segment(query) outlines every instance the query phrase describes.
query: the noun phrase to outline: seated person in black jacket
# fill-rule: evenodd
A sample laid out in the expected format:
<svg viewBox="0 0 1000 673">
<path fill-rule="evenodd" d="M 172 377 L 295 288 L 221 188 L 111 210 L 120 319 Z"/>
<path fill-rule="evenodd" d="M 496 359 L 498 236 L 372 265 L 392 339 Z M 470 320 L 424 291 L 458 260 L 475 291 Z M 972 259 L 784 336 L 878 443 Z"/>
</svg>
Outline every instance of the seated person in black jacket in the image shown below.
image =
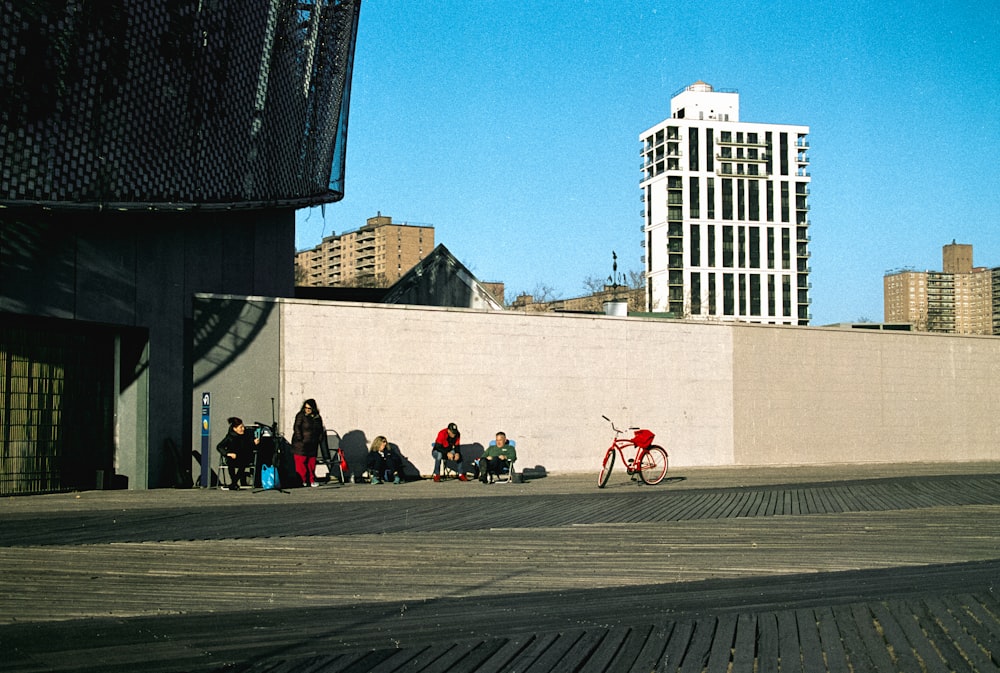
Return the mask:
<svg viewBox="0 0 1000 673">
<path fill-rule="evenodd" d="M 250 465 L 253 459 L 254 447 L 260 443 L 259 437 L 255 437 L 248 433 L 243 421 L 237 417 L 229 417 L 228 421 L 229 427 L 227 434 L 216 447 L 218 452 L 224 457 L 230 480 L 229 490 L 239 490 L 240 484 L 245 478 L 246 467 Z"/>
</svg>

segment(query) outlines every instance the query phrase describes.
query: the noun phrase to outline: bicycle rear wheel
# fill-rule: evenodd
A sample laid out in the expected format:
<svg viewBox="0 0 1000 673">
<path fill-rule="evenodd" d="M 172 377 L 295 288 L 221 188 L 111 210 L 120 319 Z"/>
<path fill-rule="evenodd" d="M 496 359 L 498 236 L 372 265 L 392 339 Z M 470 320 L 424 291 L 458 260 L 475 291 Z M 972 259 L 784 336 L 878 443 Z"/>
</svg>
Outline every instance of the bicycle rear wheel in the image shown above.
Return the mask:
<svg viewBox="0 0 1000 673">
<path fill-rule="evenodd" d="M 668 456 L 665 450 L 661 446 L 653 445 L 646 450 L 638 467 L 639 472 L 643 482 L 649 485 L 654 485 L 660 483 L 666 475 L 668 468 Z"/>
<path fill-rule="evenodd" d="M 615 460 L 615 453 L 614 449 L 609 449 L 604 458 L 598 480 L 598 488 L 604 488 L 610 476 Z"/>
</svg>

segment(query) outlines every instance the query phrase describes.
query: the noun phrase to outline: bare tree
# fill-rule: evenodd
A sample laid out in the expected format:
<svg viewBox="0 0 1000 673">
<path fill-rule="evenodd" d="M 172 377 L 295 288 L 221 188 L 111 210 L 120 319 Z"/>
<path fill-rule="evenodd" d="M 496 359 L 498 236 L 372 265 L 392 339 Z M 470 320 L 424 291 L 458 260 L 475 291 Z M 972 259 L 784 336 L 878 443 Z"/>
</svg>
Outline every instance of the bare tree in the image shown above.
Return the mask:
<svg viewBox="0 0 1000 673">
<path fill-rule="evenodd" d="M 605 279 L 598 276 L 591 275 L 583 279 L 583 287 L 591 294 L 601 292 L 605 289 L 606 281 Z"/>
</svg>

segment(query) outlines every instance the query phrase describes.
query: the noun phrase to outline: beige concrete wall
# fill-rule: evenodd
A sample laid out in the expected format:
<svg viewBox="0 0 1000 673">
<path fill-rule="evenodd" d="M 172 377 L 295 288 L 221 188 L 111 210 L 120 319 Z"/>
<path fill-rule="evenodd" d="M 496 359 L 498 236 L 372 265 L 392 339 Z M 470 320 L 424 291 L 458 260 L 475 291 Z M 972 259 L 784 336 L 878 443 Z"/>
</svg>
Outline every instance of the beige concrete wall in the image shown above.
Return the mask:
<svg viewBox="0 0 1000 673">
<path fill-rule="evenodd" d="M 464 443 L 486 445 L 499 429 L 518 441 L 519 464 L 553 472 L 594 471 L 613 434 L 601 415 L 606 414 L 621 426 L 638 425 L 652 429 L 678 465 L 727 465 L 732 463 L 732 331 L 719 325 L 658 322 L 596 316 L 480 312 L 451 309 L 320 303 L 289 301 L 283 303 L 283 416 L 287 431 L 303 399 L 314 396 L 328 425 L 343 435 L 361 431 L 367 440 L 384 433 L 427 475 L 431 470 L 430 445 L 438 430 L 454 420 L 460 427 Z"/>
<path fill-rule="evenodd" d="M 1000 339 L 737 324 L 681 322 L 598 316 L 480 312 L 468 310 L 281 300 L 281 414 L 283 431 L 290 434 L 292 418 L 304 398 L 315 397 L 330 428 L 367 439 L 386 434 L 425 475 L 432 470 L 429 445 L 440 428 L 452 420 L 461 427 L 464 443 L 485 445 L 500 428 L 518 441 L 520 465 L 555 472 L 594 472 L 611 435 L 602 413 L 622 424 L 652 428 L 676 466 L 705 466 L 945 460 L 1000 460 L 1000 393 Z"/>
<path fill-rule="evenodd" d="M 740 325 L 734 327 L 734 428 L 734 452 L 737 464 L 797 464 L 843 462 L 897 462 L 997 460 L 1000 456 L 1000 338 L 873 331 Z"/>
</svg>

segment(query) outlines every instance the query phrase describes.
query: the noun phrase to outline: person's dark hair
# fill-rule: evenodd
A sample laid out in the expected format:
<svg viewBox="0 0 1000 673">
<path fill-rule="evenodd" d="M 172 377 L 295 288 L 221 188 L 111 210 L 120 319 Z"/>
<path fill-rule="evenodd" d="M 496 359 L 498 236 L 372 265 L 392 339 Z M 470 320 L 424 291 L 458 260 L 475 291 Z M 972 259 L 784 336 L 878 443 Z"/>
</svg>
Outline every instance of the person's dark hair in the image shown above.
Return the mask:
<svg viewBox="0 0 1000 673">
<path fill-rule="evenodd" d="M 308 406 L 312 409 L 313 414 L 319 415 L 319 410 L 314 399 L 310 398 L 303 402 L 302 411 L 304 411 L 305 407 Z"/>
<path fill-rule="evenodd" d="M 243 420 L 238 417 L 231 417 L 227 419 L 230 428 L 234 428 L 242 424 L 243 424 Z"/>
</svg>

